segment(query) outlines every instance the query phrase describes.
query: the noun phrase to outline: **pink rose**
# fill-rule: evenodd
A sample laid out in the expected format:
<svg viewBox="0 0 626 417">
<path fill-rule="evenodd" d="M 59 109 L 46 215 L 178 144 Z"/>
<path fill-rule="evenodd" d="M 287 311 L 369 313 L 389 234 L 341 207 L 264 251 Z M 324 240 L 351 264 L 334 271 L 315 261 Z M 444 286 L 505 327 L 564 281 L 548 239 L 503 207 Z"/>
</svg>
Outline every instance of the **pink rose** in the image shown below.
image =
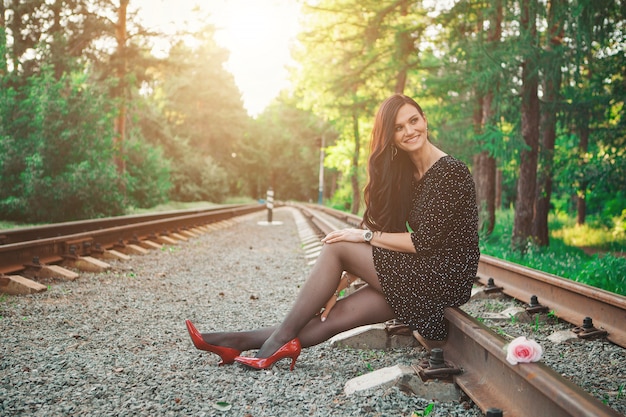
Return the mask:
<svg viewBox="0 0 626 417">
<path fill-rule="evenodd" d="M 522 336 L 510 342 L 507 347 L 507 355 L 506 359 L 510 364 L 515 365 L 518 363 L 526 363 L 538 361 L 542 355 L 542 349 L 540 345 L 533 340 L 529 340 Z"/>
</svg>

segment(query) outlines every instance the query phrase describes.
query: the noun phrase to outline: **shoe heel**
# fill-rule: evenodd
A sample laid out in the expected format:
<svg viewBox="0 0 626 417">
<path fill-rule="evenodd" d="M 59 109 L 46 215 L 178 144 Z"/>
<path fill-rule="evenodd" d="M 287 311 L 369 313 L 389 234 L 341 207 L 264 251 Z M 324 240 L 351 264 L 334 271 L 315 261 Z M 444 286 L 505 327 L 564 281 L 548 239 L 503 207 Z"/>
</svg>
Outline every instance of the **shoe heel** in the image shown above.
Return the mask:
<svg viewBox="0 0 626 417">
<path fill-rule="evenodd" d="M 212 345 L 203 340 L 201 333 L 197 329 L 190 320 L 186 320 L 186 324 L 189 334 L 196 349 L 210 352 L 219 355 L 222 360 L 217 364 L 220 366 L 234 363 L 235 359 L 242 352 L 236 349 L 222 346 Z"/>
<path fill-rule="evenodd" d="M 266 358 L 257 358 L 237 356 L 234 360 L 247 366 L 257 369 L 270 369 L 274 363 L 282 359 L 289 358 L 293 359 L 292 360 L 289 370 L 294 371 L 296 361 L 301 351 L 301 345 L 299 339 L 295 338 L 281 347 L 272 355 Z"/>
</svg>

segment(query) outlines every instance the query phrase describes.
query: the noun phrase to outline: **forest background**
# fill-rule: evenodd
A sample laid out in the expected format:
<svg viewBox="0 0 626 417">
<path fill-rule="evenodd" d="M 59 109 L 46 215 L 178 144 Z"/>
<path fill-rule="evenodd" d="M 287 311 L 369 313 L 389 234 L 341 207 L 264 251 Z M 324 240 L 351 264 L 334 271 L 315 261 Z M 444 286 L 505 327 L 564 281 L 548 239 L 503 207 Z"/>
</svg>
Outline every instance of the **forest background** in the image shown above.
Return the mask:
<svg viewBox="0 0 626 417">
<path fill-rule="evenodd" d="M 436 2 L 400 0 L 302 0 L 302 31 L 293 47 L 292 86 L 255 118 L 247 114 L 232 75 L 223 67 L 229 53 L 215 42 L 215 27 L 208 25 L 201 31 L 173 35 L 146 30 L 129 10 L 129 0 L 0 0 L 0 219 L 21 222 L 55 222 L 125 214 L 132 208 L 147 208 L 170 201 L 206 201 L 221 203 L 232 197 L 262 199 L 270 186 L 279 200 L 318 201 L 360 214 L 372 120 L 378 104 L 395 91 L 414 97 L 426 111 L 432 140 L 447 152 L 468 163 L 474 176 L 481 210 L 481 249 L 506 257 L 531 258 L 545 248 L 559 246 L 550 228 L 573 219 L 584 234 L 589 223 L 613 237 L 603 250 L 622 250 L 626 239 L 626 121 L 623 116 L 626 93 L 626 4 L 621 0 L 452 0 L 434 10 Z M 625 293 L 626 262 L 612 255 L 596 256 L 576 270 L 576 280 L 586 269 L 594 284 L 607 287 L 603 281 L 616 281 L 613 291 Z M 166 57 L 151 53 L 155 39 L 170 44 Z M 321 157 L 324 163 L 323 187 L 318 183 Z M 551 271 L 566 276 L 567 260 L 562 271 Z"/>
</svg>

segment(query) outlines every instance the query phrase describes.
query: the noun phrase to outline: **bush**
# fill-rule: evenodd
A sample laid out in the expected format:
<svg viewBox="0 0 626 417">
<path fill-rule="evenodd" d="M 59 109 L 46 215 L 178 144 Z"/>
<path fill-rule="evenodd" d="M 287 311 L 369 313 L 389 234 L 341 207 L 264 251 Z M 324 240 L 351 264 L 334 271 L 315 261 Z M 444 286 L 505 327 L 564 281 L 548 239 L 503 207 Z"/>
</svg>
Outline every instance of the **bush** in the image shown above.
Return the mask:
<svg viewBox="0 0 626 417">
<path fill-rule="evenodd" d="M 44 68 L 41 73 L 30 77 L 26 85 L 16 88 L 4 87 L 0 100 L 0 216 L 5 219 L 33 222 L 54 222 L 123 214 L 123 185 L 116 172 L 112 139 L 113 135 L 113 102 L 104 94 L 89 85 L 86 75 L 82 73 L 65 76 L 59 80 L 55 79 L 51 70 Z"/>
<path fill-rule="evenodd" d="M 120 181 L 114 165 L 110 164 L 100 167 L 94 167 L 90 162 L 86 161 L 75 165 L 67 166 L 65 172 L 53 178 L 49 177 L 35 178 L 31 183 L 33 192 L 28 195 L 27 220 L 33 222 L 60 222 L 70 220 L 86 219 L 123 214 L 125 209 L 123 195 L 120 191 Z"/>
<path fill-rule="evenodd" d="M 133 138 L 126 144 L 125 148 L 127 183 L 127 204 L 133 207 L 142 208 L 152 207 L 167 201 L 169 192 L 172 187 L 170 180 L 170 162 L 165 158 L 161 149 L 153 146 L 138 138 Z"/>
<path fill-rule="evenodd" d="M 170 193 L 170 199 L 178 201 L 209 201 L 215 203 L 221 203 L 226 197 L 228 193 L 228 184 L 226 171 L 210 157 L 206 156 L 193 155 L 189 155 L 185 162 L 174 162 L 172 173 L 172 180 L 173 186 Z"/>
</svg>

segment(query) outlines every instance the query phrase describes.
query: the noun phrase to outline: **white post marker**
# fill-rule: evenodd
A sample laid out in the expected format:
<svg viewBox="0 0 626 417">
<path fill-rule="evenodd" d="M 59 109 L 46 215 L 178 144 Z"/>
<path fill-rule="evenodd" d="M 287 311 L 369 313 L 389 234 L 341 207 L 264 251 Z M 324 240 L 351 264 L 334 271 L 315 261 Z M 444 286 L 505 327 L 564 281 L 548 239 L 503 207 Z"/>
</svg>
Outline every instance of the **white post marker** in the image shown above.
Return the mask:
<svg viewBox="0 0 626 417">
<path fill-rule="evenodd" d="M 267 191 L 266 198 L 265 202 L 267 210 L 267 221 L 259 221 L 258 224 L 264 226 L 268 226 L 281 225 L 284 223 L 280 221 L 273 221 L 274 195 L 274 191 L 270 186 Z"/>
<path fill-rule="evenodd" d="M 267 191 L 266 202 L 266 206 L 268 211 L 267 214 L 267 221 L 270 225 L 272 222 L 273 213 L 274 199 L 274 192 L 271 186 Z"/>
</svg>

